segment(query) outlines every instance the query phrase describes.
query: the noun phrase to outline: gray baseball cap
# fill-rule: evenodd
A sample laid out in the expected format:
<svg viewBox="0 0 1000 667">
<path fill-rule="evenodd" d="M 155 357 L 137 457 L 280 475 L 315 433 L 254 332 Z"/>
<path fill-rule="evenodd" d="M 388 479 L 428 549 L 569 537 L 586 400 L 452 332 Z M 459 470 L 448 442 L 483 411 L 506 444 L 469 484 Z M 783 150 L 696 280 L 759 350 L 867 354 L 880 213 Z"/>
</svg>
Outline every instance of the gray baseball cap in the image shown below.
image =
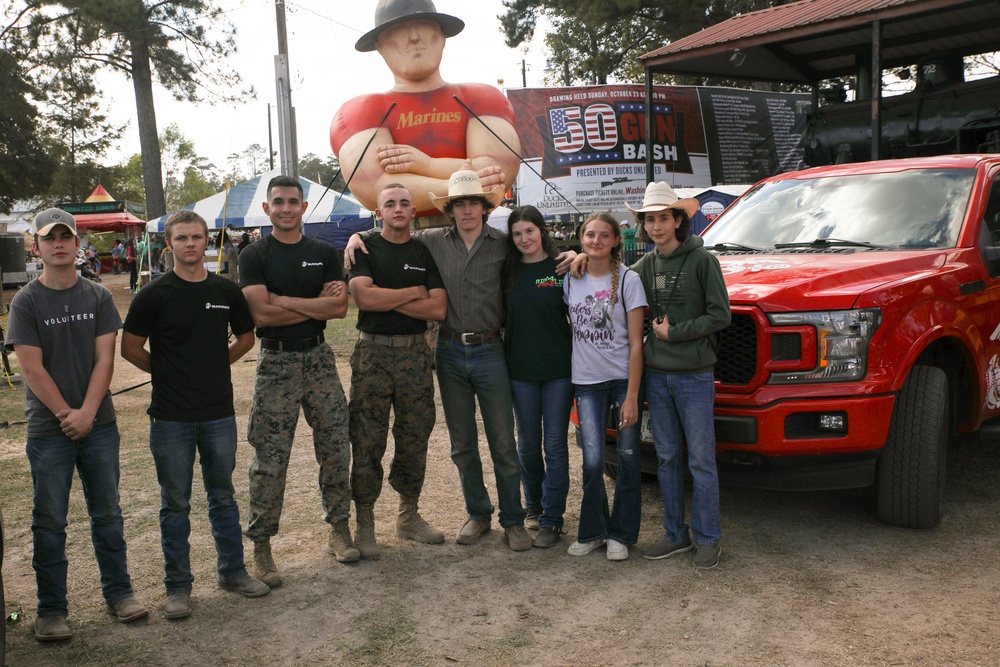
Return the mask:
<svg viewBox="0 0 1000 667">
<path fill-rule="evenodd" d="M 50 233 L 53 227 L 60 225 L 64 225 L 71 231 L 74 236 L 78 236 L 77 231 L 76 222 L 73 216 L 65 211 L 57 208 L 49 208 L 37 214 L 34 219 L 32 227 L 33 233 L 40 236 L 44 236 Z"/>
</svg>

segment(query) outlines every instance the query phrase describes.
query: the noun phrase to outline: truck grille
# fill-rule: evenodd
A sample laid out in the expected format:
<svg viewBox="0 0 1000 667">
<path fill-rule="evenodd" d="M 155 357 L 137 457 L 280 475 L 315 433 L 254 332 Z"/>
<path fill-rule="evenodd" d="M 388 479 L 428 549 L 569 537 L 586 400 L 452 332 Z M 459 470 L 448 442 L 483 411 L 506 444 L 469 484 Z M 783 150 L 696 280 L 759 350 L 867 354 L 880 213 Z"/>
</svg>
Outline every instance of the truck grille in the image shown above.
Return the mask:
<svg viewBox="0 0 1000 667">
<path fill-rule="evenodd" d="M 718 362 L 715 368 L 715 379 L 724 385 L 744 386 L 749 384 L 756 374 L 757 348 L 757 331 L 755 321 L 751 315 L 733 313 L 730 325 L 722 331 L 718 354 Z"/>
</svg>

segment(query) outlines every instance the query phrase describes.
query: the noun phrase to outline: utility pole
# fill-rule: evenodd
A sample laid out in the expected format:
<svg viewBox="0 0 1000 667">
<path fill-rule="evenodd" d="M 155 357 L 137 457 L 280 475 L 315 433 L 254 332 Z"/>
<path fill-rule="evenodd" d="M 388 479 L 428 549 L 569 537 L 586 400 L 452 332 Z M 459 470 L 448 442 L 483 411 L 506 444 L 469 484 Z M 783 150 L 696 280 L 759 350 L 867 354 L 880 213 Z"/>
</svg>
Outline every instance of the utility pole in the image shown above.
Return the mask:
<svg viewBox="0 0 1000 667">
<path fill-rule="evenodd" d="M 525 59 L 522 59 L 522 66 L 521 70 L 522 76 L 522 87 L 527 89 L 526 76 L 526 63 Z"/>
<path fill-rule="evenodd" d="M 272 124 L 271 113 L 271 104 L 268 102 L 267 111 L 268 144 L 269 170 L 274 171 L 274 162 L 275 152 L 273 146 Z"/>
<path fill-rule="evenodd" d="M 275 69 L 277 101 L 280 164 L 282 173 L 298 179 L 297 165 L 298 161 L 294 112 L 291 101 L 291 96 L 285 16 L 285 0 L 275 0 L 276 19 L 278 43 L 278 53 L 275 57 Z"/>
</svg>

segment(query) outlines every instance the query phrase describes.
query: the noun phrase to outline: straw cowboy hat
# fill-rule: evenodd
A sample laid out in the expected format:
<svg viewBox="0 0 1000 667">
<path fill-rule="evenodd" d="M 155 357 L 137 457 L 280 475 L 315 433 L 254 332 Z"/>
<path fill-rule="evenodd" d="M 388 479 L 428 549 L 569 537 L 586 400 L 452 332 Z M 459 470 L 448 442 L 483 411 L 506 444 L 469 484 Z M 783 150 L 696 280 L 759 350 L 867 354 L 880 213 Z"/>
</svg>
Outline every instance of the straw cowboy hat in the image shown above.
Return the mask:
<svg viewBox="0 0 1000 667">
<path fill-rule="evenodd" d="M 447 196 L 439 197 L 429 192 L 431 203 L 439 210 L 444 212 L 448 203 L 456 199 L 474 197 L 482 198 L 490 203 L 486 211 L 490 211 L 499 205 L 503 197 L 503 186 L 497 186 L 489 192 L 484 192 L 478 174 L 470 169 L 462 169 L 452 174 L 449 183 Z M 467 162 L 464 166 L 470 166 Z"/>
<path fill-rule="evenodd" d="M 679 199 L 672 187 L 667 182 L 652 182 L 647 184 L 641 208 L 635 209 L 626 202 L 625 206 L 634 214 L 642 214 L 662 211 L 668 209 L 678 209 L 687 213 L 689 218 L 693 217 L 700 207 L 700 202 L 694 198 Z"/>
<path fill-rule="evenodd" d="M 361 52 L 370 52 L 376 50 L 376 43 L 379 33 L 386 28 L 401 22 L 409 20 L 431 20 L 437 22 L 446 38 L 452 37 L 460 33 L 465 27 L 464 21 L 453 16 L 437 12 L 434 3 L 430 0 L 379 0 L 375 10 L 375 21 L 376 27 L 361 37 L 356 43 L 355 49 Z"/>
</svg>

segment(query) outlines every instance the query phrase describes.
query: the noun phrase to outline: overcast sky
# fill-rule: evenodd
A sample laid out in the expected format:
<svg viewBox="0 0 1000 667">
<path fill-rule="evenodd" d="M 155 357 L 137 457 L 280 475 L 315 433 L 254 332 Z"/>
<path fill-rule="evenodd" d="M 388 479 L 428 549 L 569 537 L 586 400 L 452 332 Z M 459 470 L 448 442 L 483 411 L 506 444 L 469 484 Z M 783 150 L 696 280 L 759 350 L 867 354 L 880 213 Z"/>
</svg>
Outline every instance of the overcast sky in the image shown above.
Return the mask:
<svg viewBox="0 0 1000 667">
<path fill-rule="evenodd" d="M 392 76 L 377 52 L 359 53 L 353 47 L 358 38 L 373 27 L 376 0 L 287 0 L 286 14 L 293 103 L 297 115 L 299 156 L 312 152 L 325 158 L 331 151 L 327 133 L 334 113 L 345 101 L 359 94 L 387 90 L 392 86 Z M 256 89 L 257 97 L 237 106 L 178 103 L 161 87 L 154 91 L 159 131 L 176 122 L 200 154 L 224 169 L 226 156 L 255 143 L 267 147 L 267 104 L 271 102 L 274 146 L 277 151 L 277 115 L 275 109 L 274 59 L 277 49 L 274 0 L 218 0 L 237 31 L 237 53 L 227 63 Z M 447 42 L 441 67 L 443 77 L 450 82 L 479 82 L 494 85 L 503 78 L 505 88 L 522 86 L 521 59 L 526 59 L 528 87 L 542 86 L 545 57 L 540 34 L 527 52 L 506 48 L 496 15 L 503 13 L 501 0 L 435 0 L 437 11 L 459 17 L 467 23 L 464 31 Z M 116 162 L 140 151 L 131 84 L 119 75 L 104 76 L 104 90 L 115 122 L 131 124 L 117 151 L 109 151 L 108 160 Z"/>
</svg>

